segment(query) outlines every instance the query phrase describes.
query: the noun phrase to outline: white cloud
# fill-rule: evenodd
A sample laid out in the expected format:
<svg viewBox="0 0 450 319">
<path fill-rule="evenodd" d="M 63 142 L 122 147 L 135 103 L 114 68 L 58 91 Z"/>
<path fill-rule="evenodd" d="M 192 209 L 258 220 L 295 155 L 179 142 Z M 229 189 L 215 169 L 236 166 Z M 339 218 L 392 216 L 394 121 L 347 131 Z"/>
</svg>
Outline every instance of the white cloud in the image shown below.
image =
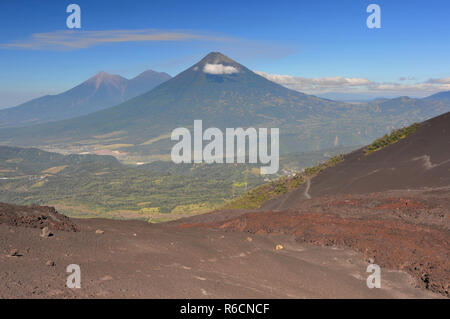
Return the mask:
<svg viewBox="0 0 450 319">
<path fill-rule="evenodd" d="M 418 83 L 410 84 L 388 83 L 372 83 L 368 86 L 368 90 L 374 92 L 387 92 L 399 95 L 406 95 L 423 96 L 433 94 L 438 92 L 450 90 L 450 84 L 441 84 L 439 81 L 435 82 L 430 82 L 429 81 Z"/>
<path fill-rule="evenodd" d="M 362 78 L 346 78 L 341 76 L 337 77 L 309 78 L 300 77 L 296 77 L 288 75 L 270 74 L 264 72 L 256 71 L 254 72 L 272 81 L 290 88 L 295 90 L 304 91 L 319 90 L 324 89 L 348 87 L 354 87 L 367 85 L 371 83 L 368 79 Z"/>
<path fill-rule="evenodd" d="M 205 73 L 218 75 L 223 74 L 228 74 L 239 73 L 239 71 L 236 67 L 232 66 L 226 66 L 222 64 L 212 64 L 206 63 L 203 69 L 204 74 Z"/>
<path fill-rule="evenodd" d="M 387 93 L 395 95 L 403 95 L 424 96 L 443 91 L 450 90 L 450 78 L 430 79 L 424 82 L 413 83 L 403 83 L 406 79 L 411 80 L 413 77 L 399 79 L 402 83 L 384 83 L 374 82 L 365 78 L 348 78 L 340 76 L 336 77 L 311 78 L 297 77 L 288 75 L 270 74 L 258 71 L 253 71 L 256 73 L 274 82 L 294 90 L 311 94 L 321 94 L 330 92 L 337 93 L 362 93 L 380 95 Z"/>
</svg>

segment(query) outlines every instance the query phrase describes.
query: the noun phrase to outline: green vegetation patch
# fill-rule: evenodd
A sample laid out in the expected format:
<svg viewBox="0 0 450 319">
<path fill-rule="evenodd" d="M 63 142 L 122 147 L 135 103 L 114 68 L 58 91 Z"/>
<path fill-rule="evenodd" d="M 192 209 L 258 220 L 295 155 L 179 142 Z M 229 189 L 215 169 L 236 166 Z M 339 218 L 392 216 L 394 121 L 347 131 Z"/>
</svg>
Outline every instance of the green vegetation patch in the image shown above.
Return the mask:
<svg viewBox="0 0 450 319">
<path fill-rule="evenodd" d="M 413 133 L 420 127 L 420 123 L 415 123 L 410 126 L 395 130 L 392 131 L 389 135 L 387 134 L 380 138 L 376 140 L 371 144 L 364 150 L 365 156 L 371 153 L 379 150 L 387 146 L 397 142 L 401 139 L 405 138 L 409 135 Z"/>
<path fill-rule="evenodd" d="M 224 205 L 223 208 L 230 209 L 259 209 L 263 203 L 269 200 L 274 199 L 287 193 L 297 188 L 308 179 L 318 174 L 328 168 L 336 165 L 344 160 L 344 155 L 338 155 L 329 159 L 328 161 L 320 163 L 316 166 L 305 168 L 302 173 L 298 172 L 292 176 L 285 176 L 269 183 L 258 186 L 246 193 L 242 196 L 231 201 Z"/>
<path fill-rule="evenodd" d="M 59 212 L 70 216 L 83 218 L 94 217 L 125 219 L 137 219 L 154 222 L 169 220 L 207 212 L 237 200 L 236 206 L 245 206 L 238 202 L 247 191 L 265 183 L 265 177 L 259 174 L 259 164 L 175 164 L 171 162 L 158 161 L 138 166 L 121 165 L 113 156 L 86 155 L 63 155 L 35 149 L 28 149 L 0 146 L 0 202 L 5 202 L 24 205 L 34 204 L 56 206 Z M 330 153 L 322 151 L 312 154 L 293 154 L 283 157 L 281 163 L 288 162 L 288 167 L 281 169 L 279 174 L 288 174 L 292 177 L 284 177 L 258 192 L 247 195 L 256 197 L 248 201 L 249 207 L 256 207 L 264 201 L 295 188 L 304 182 L 304 176 L 316 174 L 323 168 L 324 164 L 314 168 L 305 169 L 304 175 L 292 176 L 304 166 L 330 159 Z"/>
</svg>

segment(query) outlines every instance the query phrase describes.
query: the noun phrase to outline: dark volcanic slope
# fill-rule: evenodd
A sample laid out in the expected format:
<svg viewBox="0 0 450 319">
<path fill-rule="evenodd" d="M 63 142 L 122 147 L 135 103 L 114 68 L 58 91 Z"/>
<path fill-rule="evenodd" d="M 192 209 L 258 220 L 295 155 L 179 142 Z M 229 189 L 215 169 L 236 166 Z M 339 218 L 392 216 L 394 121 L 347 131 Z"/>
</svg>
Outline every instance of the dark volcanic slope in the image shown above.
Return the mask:
<svg viewBox="0 0 450 319">
<path fill-rule="evenodd" d="M 346 155 L 343 162 L 334 167 L 328 168 L 297 189 L 280 198 L 266 203 L 258 212 L 219 211 L 177 222 L 179 227 L 210 228 L 260 235 L 283 234 L 293 236 L 298 243 L 310 243 L 321 246 L 339 246 L 353 249 L 364 255 L 369 262 L 374 262 L 383 268 L 406 271 L 416 278 L 418 285 L 448 297 L 450 277 L 449 269 L 450 235 L 449 229 L 450 213 L 450 135 L 450 112 L 422 123 L 415 132 L 391 145 L 367 155 L 362 149 Z"/>
<path fill-rule="evenodd" d="M 450 279 L 450 238 L 449 225 L 450 219 L 449 200 L 450 188 L 436 190 L 395 191 L 362 195 L 342 195 L 317 197 L 298 204 L 295 210 L 254 212 L 245 214 L 228 214 L 227 219 L 214 218 L 214 212 L 202 221 L 202 214 L 178 227 L 202 227 L 241 232 L 246 234 L 267 235 L 279 234 L 290 235 L 299 243 L 308 243 L 320 246 L 336 246 L 350 248 L 364 255 L 367 261 L 377 263 L 383 270 L 392 269 L 405 271 L 415 277 L 417 285 L 449 297 Z"/>
<path fill-rule="evenodd" d="M 328 169 L 311 180 L 311 184 L 308 190 L 308 194 L 313 197 L 323 195 L 348 194 L 360 194 L 399 189 L 413 189 L 431 187 L 442 187 L 450 185 L 450 112 L 422 123 L 418 130 L 405 138 L 380 150 L 367 155 L 364 154 L 364 149 L 360 149 L 345 156 L 345 160 L 337 166 Z M 267 204 L 265 208 L 280 209 L 296 208 L 298 203 L 306 199 L 305 193 L 307 186 L 306 184 L 282 198 Z"/>
<path fill-rule="evenodd" d="M 414 288 L 408 275 L 401 272 L 393 272 L 383 269 L 383 281 L 381 289 L 368 289 L 366 285 L 367 265 L 359 254 L 351 250 L 319 247 L 299 243 L 285 236 L 258 236 L 214 230 L 171 227 L 163 224 L 156 225 L 143 222 L 93 219 L 75 220 L 80 229 L 76 232 L 55 231 L 53 237 L 41 238 L 37 229 L 0 224 L 0 298 L 409 298 L 426 298 L 437 296 L 427 291 Z M 74 263 L 81 267 L 81 289 L 70 289 L 66 287 L 67 274 L 66 267 Z M 276 249 L 277 244 L 284 246 L 282 250 Z M 105 233 L 97 233 L 98 228 Z"/>
</svg>

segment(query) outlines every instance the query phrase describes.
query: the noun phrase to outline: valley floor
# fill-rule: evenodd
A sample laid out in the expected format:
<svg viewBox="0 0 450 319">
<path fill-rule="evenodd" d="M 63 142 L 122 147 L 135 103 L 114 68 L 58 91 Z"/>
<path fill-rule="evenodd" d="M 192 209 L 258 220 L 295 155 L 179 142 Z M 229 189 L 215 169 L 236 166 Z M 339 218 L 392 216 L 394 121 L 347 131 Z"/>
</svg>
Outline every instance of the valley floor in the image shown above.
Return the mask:
<svg viewBox="0 0 450 319">
<path fill-rule="evenodd" d="M 414 281 L 407 273 L 382 269 L 382 289 L 370 289 L 366 286 L 367 266 L 363 256 L 350 249 L 331 247 L 320 247 L 295 241 L 291 236 L 279 235 L 264 236 L 213 229 L 187 228 L 172 224 L 150 224 L 138 221 L 122 221 L 98 219 L 74 220 L 78 228 L 77 232 L 60 230 L 53 231 L 53 236 L 44 238 L 40 236 L 41 230 L 37 228 L 12 226 L 4 223 L 0 225 L 0 298 L 7 298 L 431 298 L 440 296 L 423 289 L 416 288 Z M 78 264 L 81 269 L 81 289 L 70 289 L 65 286 L 67 277 L 66 268 L 69 264 Z M 282 245 L 283 249 L 276 250 L 276 245 Z"/>
</svg>

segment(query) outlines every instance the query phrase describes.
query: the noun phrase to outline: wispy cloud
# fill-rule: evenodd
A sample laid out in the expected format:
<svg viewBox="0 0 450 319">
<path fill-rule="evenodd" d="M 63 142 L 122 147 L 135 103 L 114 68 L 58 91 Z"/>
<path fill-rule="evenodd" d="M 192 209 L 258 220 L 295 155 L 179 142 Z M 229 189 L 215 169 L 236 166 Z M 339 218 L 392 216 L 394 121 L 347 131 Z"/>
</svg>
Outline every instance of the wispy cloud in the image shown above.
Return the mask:
<svg viewBox="0 0 450 319">
<path fill-rule="evenodd" d="M 439 84 L 450 85 L 450 77 L 446 77 L 448 78 L 433 79 L 429 79 L 426 83 L 431 84 Z"/>
<path fill-rule="evenodd" d="M 190 41 L 190 40 L 226 42 L 232 40 L 229 38 L 205 34 L 186 32 L 182 32 L 164 31 L 152 29 L 138 29 L 134 30 L 103 30 L 99 31 L 77 30 L 62 30 L 50 32 L 32 34 L 29 38 L 22 40 L 0 44 L 0 48 L 38 50 L 71 50 L 87 48 L 97 45 L 112 43 L 137 42 L 166 41 Z"/>
<path fill-rule="evenodd" d="M 387 93 L 397 95 L 408 95 L 423 96 L 441 91 L 450 90 L 450 78 L 430 79 L 424 82 L 410 83 L 405 83 L 404 81 L 412 78 L 404 79 L 402 78 L 398 79 L 404 83 L 388 82 L 381 83 L 372 81 L 365 78 L 328 77 L 318 78 L 312 78 L 296 77 L 288 75 L 270 74 L 264 72 L 256 71 L 254 72 L 274 82 L 294 90 L 312 94 L 321 94 L 330 92 L 343 93 L 366 93 L 383 94 Z"/>
</svg>

